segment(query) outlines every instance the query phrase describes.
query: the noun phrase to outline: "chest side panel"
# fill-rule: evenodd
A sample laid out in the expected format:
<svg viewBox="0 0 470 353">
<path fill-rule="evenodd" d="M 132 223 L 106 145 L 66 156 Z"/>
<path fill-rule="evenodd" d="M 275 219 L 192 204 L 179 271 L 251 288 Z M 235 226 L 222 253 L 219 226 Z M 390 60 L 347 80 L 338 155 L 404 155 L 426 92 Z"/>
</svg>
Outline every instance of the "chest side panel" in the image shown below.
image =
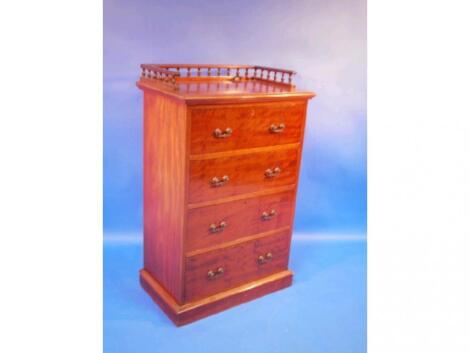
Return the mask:
<svg viewBox="0 0 470 353">
<path fill-rule="evenodd" d="M 151 273 L 157 281 L 171 293 L 176 300 L 182 301 L 183 251 L 183 244 L 185 221 L 186 196 L 187 140 L 187 121 L 185 105 L 175 100 L 150 92 L 144 92 L 144 263 L 145 269 Z"/>
</svg>

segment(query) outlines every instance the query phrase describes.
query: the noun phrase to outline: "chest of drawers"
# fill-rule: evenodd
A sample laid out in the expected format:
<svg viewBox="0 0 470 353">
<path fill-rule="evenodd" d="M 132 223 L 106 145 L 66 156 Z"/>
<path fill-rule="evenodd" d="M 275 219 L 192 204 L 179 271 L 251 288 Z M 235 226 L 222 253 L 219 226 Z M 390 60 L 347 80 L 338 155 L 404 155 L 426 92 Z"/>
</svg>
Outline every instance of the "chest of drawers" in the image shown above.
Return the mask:
<svg viewBox="0 0 470 353">
<path fill-rule="evenodd" d="M 144 266 L 140 273 L 141 285 L 176 325 L 185 324 L 291 285 L 293 273 L 288 269 L 288 263 L 307 104 L 313 93 L 299 90 L 292 84 L 293 71 L 256 66 L 236 65 L 162 65 L 144 64 L 137 85 L 144 93 Z"/>
</svg>

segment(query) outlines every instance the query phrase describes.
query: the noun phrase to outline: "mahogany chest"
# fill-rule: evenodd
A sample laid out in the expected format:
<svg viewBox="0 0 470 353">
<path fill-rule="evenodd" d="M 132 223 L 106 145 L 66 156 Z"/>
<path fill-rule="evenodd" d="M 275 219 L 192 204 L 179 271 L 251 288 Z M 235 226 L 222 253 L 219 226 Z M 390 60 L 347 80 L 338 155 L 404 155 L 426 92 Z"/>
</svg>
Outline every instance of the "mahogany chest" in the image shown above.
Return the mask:
<svg viewBox="0 0 470 353">
<path fill-rule="evenodd" d="M 308 100 L 314 96 L 313 92 L 299 91 L 292 83 L 293 71 L 258 66 L 236 65 L 197 65 L 177 64 L 161 65 L 141 64 L 142 74 L 136 85 L 143 91 L 144 105 L 144 266 L 140 273 L 141 285 L 176 325 L 182 325 L 291 285 L 293 273 L 288 269 L 289 254 L 307 105 Z"/>
</svg>

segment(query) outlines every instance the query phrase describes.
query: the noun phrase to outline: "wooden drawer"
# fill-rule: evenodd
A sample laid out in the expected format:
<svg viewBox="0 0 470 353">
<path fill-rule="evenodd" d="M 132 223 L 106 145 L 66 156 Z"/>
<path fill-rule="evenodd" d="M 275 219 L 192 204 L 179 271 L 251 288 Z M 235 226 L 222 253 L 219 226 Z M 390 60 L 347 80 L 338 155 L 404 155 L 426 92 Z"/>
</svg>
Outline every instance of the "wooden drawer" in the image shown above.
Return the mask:
<svg viewBox="0 0 470 353">
<path fill-rule="evenodd" d="M 199 208 L 191 209 L 188 216 L 188 227 L 186 243 L 188 252 L 217 245 L 243 237 L 269 231 L 288 226 L 290 226 L 294 208 L 294 192 L 283 193 L 248 199 Z"/>
<path fill-rule="evenodd" d="M 261 238 L 234 246 L 229 248 L 225 248 L 186 258 L 185 287 L 185 295 L 186 301 L 193 301 L 237 286 L 266 276 L 287 269 L 290 241 L 290 231 L 288 230 L 274 235 Z M 266 255 L 271 254 L 271 258 Z M 263 261 L 259 258 L 263 256 Z"/>
<path fill-rule="evenodd" d="M 276 151 L 237 155 L 230 157 L 196 160 L 190 161 L 190 170 L 189 203 L 197 203 L 235 195 L 253 192 L 281 186 L 295 184 L 297 179 L 297 167 L 299 148 L 290 148 Z"/>
<path fill-rule="evenodd" d="M 200 107 L 191 109 L 191 121 L 190 154 L 197 154 L 258 147 L 300 142 L 304 119 L 306 102 L 285 102 L 283 103 L 260 104 L 248 106 L 244 105 Z M 229 137 L 216 137 L 215 132 L 218 128 L 223 133 L 228 129 L 232 129 Z M 278 126 L 284 124 L 282 131 L 275 132 L 270 130 L 272 125 Z"/>
</svg>

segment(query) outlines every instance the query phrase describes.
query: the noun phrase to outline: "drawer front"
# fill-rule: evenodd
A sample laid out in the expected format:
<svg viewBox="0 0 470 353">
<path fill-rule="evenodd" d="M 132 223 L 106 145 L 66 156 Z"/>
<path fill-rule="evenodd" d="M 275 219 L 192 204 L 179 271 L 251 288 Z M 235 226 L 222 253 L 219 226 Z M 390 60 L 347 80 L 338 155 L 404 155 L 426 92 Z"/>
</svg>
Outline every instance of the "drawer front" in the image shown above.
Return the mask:
<svg viewBox="0 0 470 353">
<path fill-rule="evenodd" d="M 246 155 L 200 160 L 192 160 L 190 163 L 190 174 L 189 197 L 190 203 L 195 203 L 213 200 L 220 198 L 258 191 L 281 186 L 295 184 L 297 179 L 297 163 L 299 156 L 299 148 L 294 148 L 269 152 L 255 153 Z"/>
<path fill-rule="evenodd" d="M 246 236 L 253 235 L 285 227 L 290 225 L 292 219 L 294 207 L 294 192 L 287 192 L 278 194 L 270 195 L 199 208 L 191 209 L 188 216 L 187 251 L 192 251 L 212 246 L 214 246 Z"/>
<path fill-rule="evenodd" d="M 237 245 L 230 248 L 221 249 L 187 258 L 186 261 L 185 284 L 185 293 L 186 301 L 193 301 L 240 285 L 254 280 L 259 279 L 280 271 L 287 269 L 288 263 L 290 240 L 290 231 L 284 231 L 274 235 L 262 238 Z"/>
<path fill-rule="evenodd" d="M 260 104 L 251 106 L 241 105 L 226 106 L 203 108 L 192 108 L 191 113 L 191 154 L 196 154 L 216 152 L 231 150 L 285 144 L 299 142 L 305 118 L 305 112 L 306 102 L 286 102 L 282 103 Z"/>
</svg>

